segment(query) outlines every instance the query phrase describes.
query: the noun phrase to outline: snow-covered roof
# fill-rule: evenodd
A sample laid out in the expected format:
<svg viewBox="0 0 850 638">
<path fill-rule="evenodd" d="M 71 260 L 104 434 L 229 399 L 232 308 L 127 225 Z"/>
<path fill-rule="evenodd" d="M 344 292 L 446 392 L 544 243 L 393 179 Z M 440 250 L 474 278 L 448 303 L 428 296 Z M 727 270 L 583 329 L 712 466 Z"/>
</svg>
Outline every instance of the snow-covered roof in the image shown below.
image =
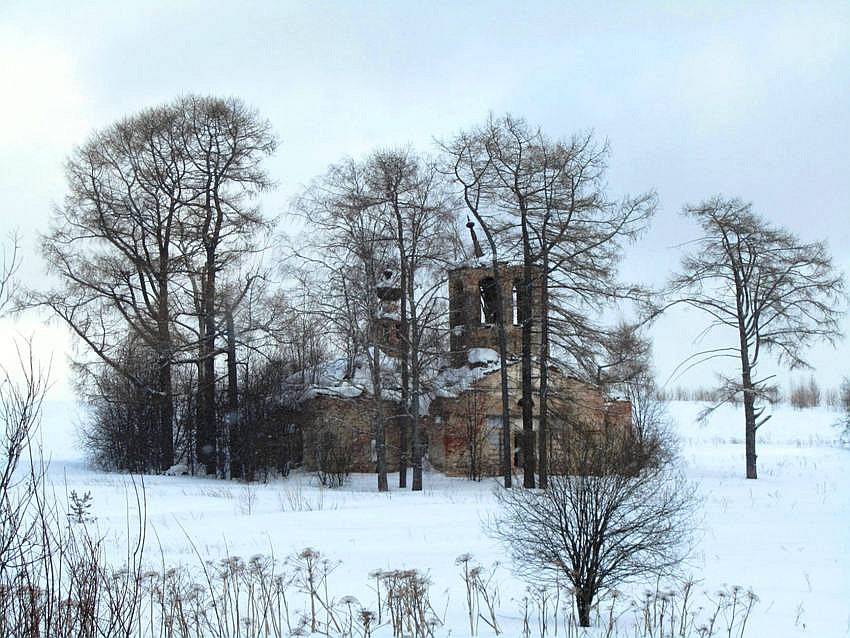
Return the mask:
<svg viewBox="0 0 850 638">
<path fill-rule="evenodd" d="M 492 256 L 488 253 L 481 257 L 472 256 L 460 259 L 456 261 L 449 266 L 449 271 L 457 270 L 467 268 L 492 268 Z M 521 267 L 523 263 L 521 259 L 506 258 L 498 258 L 497 265 L 501 267 Z"/>
<path fill-rule="evenodd" d="M 488 348 L 472 348 L 467 355 L 468 363 L 460 367 L 448 367 L 441 370 L 434 380 L 434 396 L 444 398 L 456 398 L 470 387 L 475 382 L 489 374 L 499 370 L 499 354 Z"/>
<path fill-rule="evenodd" d="M 343 398 L 352 398 L 373 394 L 373 385 L 369 362 L 366 356 L 361 355 L 354 360 L 350 374 L 348 374 L 348 360 L 342 358 L 327 362 L 290 375 L 286 380 L 286 383 L 296 387 L 303 384 L 303 388 L 298 397 L 299 401 L 312 399 L 318 396 L 333 396 Z M 398 363 L 394 358 L 383 355 L 381 361 L 382 397 L 389 400 L 400 400 Z"/>
<path fill-rule="evenodd" d="M 468 352 L 467 359 L 470 364 L 474 366 L 483 364 L 498 363 L 500 358 L 498 352 L 490 348 L 471 348 Z"/>
<path fill-rule="evenodd" d="M 455 270 L 465 268 L 473 268 L 492 267 L 492 259 L 490 255 L 486 255 L 481 257 L 476 257 L 472 256 L 468 258 L 459 260 L 455 262 L 450 266 L 450 270 Z"/>
</svg>

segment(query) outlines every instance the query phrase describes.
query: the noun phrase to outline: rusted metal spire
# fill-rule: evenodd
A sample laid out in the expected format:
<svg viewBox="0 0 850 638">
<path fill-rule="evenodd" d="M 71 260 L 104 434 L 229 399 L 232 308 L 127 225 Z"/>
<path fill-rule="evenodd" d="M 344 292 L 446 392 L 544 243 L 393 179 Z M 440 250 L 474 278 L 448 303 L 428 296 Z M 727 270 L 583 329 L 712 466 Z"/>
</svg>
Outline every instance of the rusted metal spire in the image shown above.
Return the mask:
<svg viewBox="0 0 850 638">
<path fill-rule="evenodd" d="M 484 254 L 476 234 L 474 230 L 474 221 L 473 223 L 467 215 L 467 222 L 466 226 L 469 228 L 473 245 L 475 258 L 483 257 Z"/>
</svg>

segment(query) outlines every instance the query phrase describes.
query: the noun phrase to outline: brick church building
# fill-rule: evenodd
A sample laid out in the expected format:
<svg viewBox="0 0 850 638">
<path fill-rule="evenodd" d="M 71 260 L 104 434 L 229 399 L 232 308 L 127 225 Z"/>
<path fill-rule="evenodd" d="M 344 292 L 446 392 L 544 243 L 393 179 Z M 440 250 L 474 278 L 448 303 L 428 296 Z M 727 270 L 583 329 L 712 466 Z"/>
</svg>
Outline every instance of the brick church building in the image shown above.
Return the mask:
<svg viewBox="0 0 850 638">
<path fill-rule="evenodd" d="M 479 259 L 448 271 L 450 347 L 443 367 L 428 379 L 427 393 L 420 401 L 422 430 L 426 446 L 426 459 L 432 468 L 452 476 L 484 477 L 500 474 L 502 452 L 500 372 L 496 321 L 500 297 L 507 337 L 510 418 L 513 467 L 518 471 L 523 464 L 520 375 L 521 318 L 519 293 L 522 265 L 499 264 L 500 296 L 491 266 Z M 330 364 L 317 383 L 303 389 L 291 417 L 303 440 L 303 464 L 306 470 L 315 469 L 329 440 L 344 447 L 350 458 L 350 471 L 367 472 L 376 470 L 372 424 L 375 405 L 365 361 L 344 376 L 341 367 Z M 575 436 L 586 436 L 613 427 L 627 432 L 631 425 L 630 402 L 608 398 L 599 388 L 570 376 L 553 366 L 549 372 L 548 393 L 549 455 L 552 472 L 568 471 L 566 452 Z M 385 272 L 385 283 L 378 289 L 383 307 L 377 326 L 377 341 L 385 354 L 384 359 L 391 368 L 398 345 L 397 305 L 401 292 L 391 269 Z M 399 425 L 403 419 L 399 393 L 388 384 L 382 404 L 385 421 L 388 471 L 398 470 Z M 534 339 L 539 342 L 540 287 L 532 287 Z M 539 388 L 535 377 L 535 394 Z"/>
</svg>

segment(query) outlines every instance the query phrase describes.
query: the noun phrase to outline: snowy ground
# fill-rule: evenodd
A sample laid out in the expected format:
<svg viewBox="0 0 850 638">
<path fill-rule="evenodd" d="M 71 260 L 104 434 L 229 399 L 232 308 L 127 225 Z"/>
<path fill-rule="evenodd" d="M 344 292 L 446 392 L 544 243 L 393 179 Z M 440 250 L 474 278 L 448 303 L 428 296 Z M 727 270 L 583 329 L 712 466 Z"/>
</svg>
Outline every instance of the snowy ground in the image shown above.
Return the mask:
<svg viewBox="0 0 850 638">
<path fill-rule="evenodd" d="M 761 599 L 749 622 L 746 636 L 850 636 L 850 449 L 839 446 L 837 432 L 832 426 L 838 415 L 825 409 L 797 411 L 779 407 L 759 438 L 759 481 L 743 480 L 743 416 L 734 407 L 719 409 L 705 426 L 694 423 L 700 404 L 673 403 L 670 411 L 681 440 L 681 460 L 704 497 L 699 549 L 691 568 L 702 589 L 712 593 L 728 583 L 751 587 Z M 396 490 L 378 495 L 373 476 L 356 476 L 341 490 L 320 490 L 304 475 L 250 488 L 234 483 L 185 477 L 144 477 L 149 535 L 148 557 L 154 564 L 197 564 L 196 552 L 205 559 L 266 554 L 281 558 L 308 546 L 341 563 L 330 577 L 330 589 L 337 598 L 350 594 L 374 608 L 369 572 L 378 569 L 417 568 L 430 573 L 432 605 L 447 619 L 441 635 L 468 636 L 463 585 L 454 559 L 467 551 L 485 566 L 505 559 L 502 549 L 481 532 L 481 523 L 492 509 L 491 482 L 475 483 L 428 474 L 424 494 Z M 52 458 L 49 476 L 61 501 L 70 490 L 93 493 L 93 515 L 116 557 L 123 555 L 128 496 L 133 494 L 129 477 L 85 470 L 67 435 L 68 424 L 74 421 L 72 406 L 48 406 L 43 444 Z M 500 620 L 507 635 L 518 635 L 524 585 L 512 577 L 507 564 L 498 570 L 501 593 Z"/>
</svg>

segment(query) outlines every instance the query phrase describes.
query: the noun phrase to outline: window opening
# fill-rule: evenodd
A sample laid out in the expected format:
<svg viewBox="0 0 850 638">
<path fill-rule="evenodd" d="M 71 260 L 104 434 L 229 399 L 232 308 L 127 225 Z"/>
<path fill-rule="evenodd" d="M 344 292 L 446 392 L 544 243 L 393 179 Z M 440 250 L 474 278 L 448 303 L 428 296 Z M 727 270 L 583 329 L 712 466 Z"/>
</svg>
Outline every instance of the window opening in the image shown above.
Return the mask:
<svg viewBox="0 0 850 638">
<path fill-rule="evenodd" d="M 521 281 L 515 281 L 513 285 L 513 309 L 514 325 L 520 325 L 526 320 L 526 314 L 524 306 L 527 297 L 526 288 Z"/>
<path fill-rule="evenodd" d="M 482 324 L 493 324 L 497 322 L 499 316 L 498 301 L 498 292 L 495 281 L 492 277 L 488 277 L 481 280 L 479 284 L 480 294 L 480 320 Z"/>
</svg>

